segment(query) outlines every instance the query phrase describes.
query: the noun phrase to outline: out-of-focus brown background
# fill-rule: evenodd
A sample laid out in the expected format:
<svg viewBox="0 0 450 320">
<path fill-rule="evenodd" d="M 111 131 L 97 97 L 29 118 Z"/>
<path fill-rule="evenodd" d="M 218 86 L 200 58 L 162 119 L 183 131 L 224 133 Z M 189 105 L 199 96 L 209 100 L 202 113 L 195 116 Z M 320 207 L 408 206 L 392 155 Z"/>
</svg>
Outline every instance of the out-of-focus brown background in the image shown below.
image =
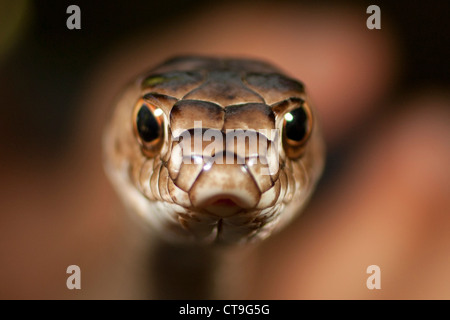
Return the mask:
<svg viewBox="0 0 450 320">
<path fill-rule="evenodd" d="M 0 299 L 146 298 L 145 271 L 138 267 L 144 260 L 145 246 L 134 223 L 125 215 L 102 171 L 101 156 L 101 137 L 102 127 L 116 93 L 132 76 L 170 56 L 186 53 L 240 55 L 268 60 L 305 83 L 321 115 L 328 147 L 327 167 L 320 185 L 306 212 L 284 231 L 265 242 L 255 256 L 257 281 L 246 298 L 291 299 L 450 299 L 450 149 L 449 42 L 448 1 L 415 2 L 403 1 L 388 2 L 306 1 L 174 1 L 43 2 L 0 0 L 0 139 L 2 151 L 0 161 Z M 66 289 L 66 267 L 73 264 L 80 265 L 82 272 L 82 291 Z M 373 263 L 381 267 L 381 290 L 368 290 L 366 268 Z M 66 9 L 72 3 L 81 7 L 81 30 L 68 30 Z M 366 9 L 372 3 L 381 7 L 381 30 L 368 30 Z"/>
</svg>

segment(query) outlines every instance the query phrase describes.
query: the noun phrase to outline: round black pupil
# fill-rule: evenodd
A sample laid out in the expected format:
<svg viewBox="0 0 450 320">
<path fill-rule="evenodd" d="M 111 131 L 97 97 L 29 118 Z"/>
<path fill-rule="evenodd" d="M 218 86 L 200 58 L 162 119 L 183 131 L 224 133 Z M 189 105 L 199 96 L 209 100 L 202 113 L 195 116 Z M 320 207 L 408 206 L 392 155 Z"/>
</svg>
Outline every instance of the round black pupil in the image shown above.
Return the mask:
<svg viewBox="0 0 450 320">
<path fill-rule="evenodd" d="M 303 107 L 300 107 L 290 112 L 292 117 L 287 117 L 286 122 L 285 131 L 286 129 L 286 137 L 289 139 L 297 142 L 303 140 L 307 132 L 308 128 L 308 117 Z"/>
<path fill-rule="evenodd" d="M 150 142 L 156 139 L 160 136 L 160 127 L 158 123 L 153 114 L 146 105 L 142 105 L 137 115 L 137 120 L 136 118 L 137 126 L 137 130 L 141 139 L 145 142 Z"/>
</svg>

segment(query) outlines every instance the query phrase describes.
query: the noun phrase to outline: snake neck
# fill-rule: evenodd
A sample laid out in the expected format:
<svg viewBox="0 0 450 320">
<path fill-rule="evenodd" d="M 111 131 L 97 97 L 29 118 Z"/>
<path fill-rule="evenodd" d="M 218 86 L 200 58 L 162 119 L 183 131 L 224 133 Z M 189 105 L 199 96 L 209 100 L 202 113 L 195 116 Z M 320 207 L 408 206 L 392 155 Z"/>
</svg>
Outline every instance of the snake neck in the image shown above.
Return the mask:
<svg viewBox="0 0 450 320">
<path fill-rule="evenodd" d="M 150 253 L 150 286 L 151 290 L 150 294 L 152 299 L 246 299 L 250 292 L 254 279 L 257 257 L 256 246 L 228 247 L 216 247 L 192 245 L 177 245 L 160 241 L 155 243 Z"/>
</svg>

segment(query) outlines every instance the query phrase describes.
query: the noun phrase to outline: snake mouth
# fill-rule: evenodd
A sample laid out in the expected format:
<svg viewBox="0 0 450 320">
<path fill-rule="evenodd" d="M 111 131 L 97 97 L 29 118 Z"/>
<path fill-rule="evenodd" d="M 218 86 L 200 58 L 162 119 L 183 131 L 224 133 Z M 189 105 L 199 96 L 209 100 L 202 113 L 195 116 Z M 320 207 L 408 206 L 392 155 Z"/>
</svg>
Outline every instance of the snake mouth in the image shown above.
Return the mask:
<svg viewBox="0 0 450 320">
<path fill-rule="evenodd" d="M 204 206 L 204 210 L 213 215 L 221 217 L 228 217 L 240 213 L 246 209 L 241 205 L 245 205 L 239 197 L 228 195 L 222 195 L 224 196 L 219 196 L 211 198 L 210 200 L 206 202 Z"/>
</svg>

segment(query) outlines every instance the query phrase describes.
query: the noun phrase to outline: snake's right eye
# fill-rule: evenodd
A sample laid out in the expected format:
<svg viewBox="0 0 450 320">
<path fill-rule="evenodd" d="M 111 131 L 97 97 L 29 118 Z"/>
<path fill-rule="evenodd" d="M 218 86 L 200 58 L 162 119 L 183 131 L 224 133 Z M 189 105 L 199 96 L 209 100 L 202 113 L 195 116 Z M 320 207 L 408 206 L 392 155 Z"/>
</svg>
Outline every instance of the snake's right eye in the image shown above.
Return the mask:
<svg viewBox="0 0 450 320">
<path fill-rule="evenodd" d="M 163 111 L 159 108 L 155 107 L 143 99 L 140 99 L 135 107 L 134 116 L 134 131 L 136 136 L 142 147 L 145 154 L 152 157 L 158 153 L 163 143 L 164 131 L 163 123 L 164 123 Z"/>
<path fill-rule="evenodd" d="M 309 137 L 311 133 L 312 123 L 312 117 L 311 112 L 309 108 L 306 104 L 303 104 L 298 107 L 292 110 L 284 115 L 283 132 L 283 144 L 286 155 L 290 158 L 294 159 L 300 157 L 303 151 L 305 144 Z"/>
</svg>

